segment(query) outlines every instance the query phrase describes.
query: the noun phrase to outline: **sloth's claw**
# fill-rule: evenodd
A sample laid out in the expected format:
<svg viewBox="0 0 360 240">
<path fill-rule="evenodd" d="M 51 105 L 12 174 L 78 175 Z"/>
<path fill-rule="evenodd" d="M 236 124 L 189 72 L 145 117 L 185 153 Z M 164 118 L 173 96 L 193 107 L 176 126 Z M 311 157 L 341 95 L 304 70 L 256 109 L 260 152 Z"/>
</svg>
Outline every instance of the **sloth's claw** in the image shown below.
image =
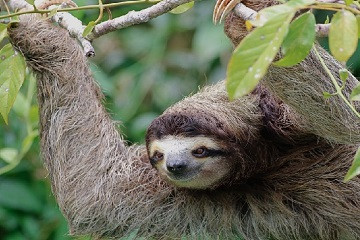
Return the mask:
<svg viewBox="0 0 360 240">
<path fill-rule="evenodd" d="M 216 4 L 214 8 L 213 17 L 213 22 L 216 24 L 222 22 L 222 21 L 226 16 L 237 4 L 241 2 L 241 0 L 217 0 Z"/>
</svg>

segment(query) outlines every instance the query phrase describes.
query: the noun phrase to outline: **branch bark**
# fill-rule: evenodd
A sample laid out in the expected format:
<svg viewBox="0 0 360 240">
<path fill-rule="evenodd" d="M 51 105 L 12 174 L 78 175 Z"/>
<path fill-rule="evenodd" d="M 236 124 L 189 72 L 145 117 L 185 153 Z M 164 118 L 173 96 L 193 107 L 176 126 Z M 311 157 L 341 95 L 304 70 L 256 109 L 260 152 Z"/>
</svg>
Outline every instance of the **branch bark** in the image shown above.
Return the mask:
<svg viewBox="0 0 360 240">
<path fill-rule="evenodd" d="M 86 56 L 90 57 L 95 55 L 95 52 L 91 44 L 91 41 L 101 36 L 113 31 L 146 22 L 152 19 L 170 11 L 175 8 L 183 4 L 193 1 L 194 0 L 164 0 L 154 5 L 139 11 L 132 11 L 122 16 L 101 23 L 95 26 L 92 32 L 85 38 L 82 35 L 85 26 L 82 25 L 81 21 L 66 12 L 60 12 L 54 15 L 51 19 L 62 27 L 68 30 L 71 35 L 78 39 L 83 47 Z M 245 20 L 254 20 L 257 14 L 257 12 L 241 3 L 239 3 L 233 10 L 239 17 Z M 9 9 L 13 11 L 21 9 L 27 9 L 25 10 L 33 9 L 33 6 L 22 0 L 5 0 Z M 328 35 L 329 28 L 329 24 L 318 24 L 316 28 L 317 34 L 320 37 L 324 37 Z M 341 2 L 341 0 L 320 0 L 323 2 Z M 0 5 L 1 7 L 1 0 Z"/>
<path fill-rule="evenodd" d="M 240 3 L 236 5 L 233 11 L 234 11 L 236 15 L 245 20 L 255 20 L 256 16 L 258 13 L 254 10 L 245 6 L 244 4 Z"/>
<path fill-rule="evenodd" d="M 137 24 L 147 22 L 152 19 L 170 11 L 175 8 L 183 4 L 193 1 L 194 0 L 164 0 L 148 8 L 138 11 L 131 11 L 125 15 L 118 17 L 114 19 L 103 22 L 95 26 L 92 32 L 85 38 L 81 36 L 85 27 L 82 25 L 81 21 L 77 19 L 70 14 L 66 12 L 60 12 L 54 15 L 51 19 L 62 27 L 68 30 L 71 35 L 77 38 L 83 47 L 86 56 L 93 56 L 95 53 L 93 48 L 91 44 L 91 41 L 101 36 L 113 31 L 131 26 Z M 15 11 L 21 9 L 30 10 L 34 7 L 23 0 L 5 0 L 8 6 L 11 11 Z"/>
<path fill-rule="evenodd" d="M 256 17 L 258 13 L 254 10 L 248 7 L 241 3 L 238 3 L 233 10 L 234 13 L 239 17 L 244 20 L 255 20 Z M 330 24 L 316 24 L 316 33 L 317 37 L 327 37 L 329 33 Z M 341 2 L 343 1 L 333 0 L 322 0 L 322 2 Z"/>
<path fill-rule="evenodd" d="M 92 40 L 113 31 L 124 28 L 134 25 L 142 23 L 147 22 L 152 19 L 170 11 L 175 8 L 183 4 L 193 1 L 194 0 L 164 0 L 148 8 L 138 11 L 131 11 L 125 15 L 118 17 L 114 19 L 103 22 L 95 26 L 92 32 L 88 35 L 87 39 Z"/>
<path fill-rule="evenodd" d="M 85 27 L 80 20 L 71 15 L 70 13 L 66 12 L 60 12 L 56 14 L 50 19 L 55 22 L 59 24 L 61 27 L 67 29 L 71 36 L 75 37 L 81 44 L 85 53 L 86 58 L 87 57 L 91 57 L 95 56 L 95 51 L 90 41 L 84 38 L 82 35 L 83 32 Z M 54 7 L 56 6 L 51 6 Z"/>
<path fill-rule="evenodd" d="M 50 19 L 54 22 L 58 23 L 62 27 L 68 30 L 71 36 L 75 37 L 79 41 L 83 48 L 86 57 L 90 57 L 94 56 L 95 52 L 93 47 L 90 41 L 82 37 L 83 29 L 84 31 L 85 26 L 83 26 L 81 21 L 76 18 L 69 13 L 65 12 L 61 12 L 56 14 Z M 0 1 L 0 9 L 6 9 L 6 7 L 13 12 L 18 11 L 33 10 L 34 8 L 32 5 L 23 0 L 7 0 L 3 1 Z M 61 6 L 51 6 L 49 9 L 57 7 L 63 8 L 65 6 L 59 5 Z"/>
</svg>

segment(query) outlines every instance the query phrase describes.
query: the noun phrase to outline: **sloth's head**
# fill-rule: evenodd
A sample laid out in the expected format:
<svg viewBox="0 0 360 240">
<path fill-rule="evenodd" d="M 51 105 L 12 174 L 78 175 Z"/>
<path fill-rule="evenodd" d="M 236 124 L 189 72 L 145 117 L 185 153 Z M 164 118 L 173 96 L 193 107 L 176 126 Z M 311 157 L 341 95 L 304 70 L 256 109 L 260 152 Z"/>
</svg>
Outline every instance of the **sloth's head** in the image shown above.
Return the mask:
<svg viewBox="0 0 360 240">
<path fill-rule="evenodd" d="M 152 141 L 149 146 L 149 155 L 151 164 L 156 168 L 161 176 L 165 179 L 177 186 L 182 187 L 201 189 L 210 187 L 217 184 L 218 182 L 229 174 L 231 170 L 229 164 L 226 164 L 226 159 L 229 153 L 215 140 L 205 136 L 198 136 L 192 137 L 167 135 L 166 137 Z"/>
<path fill-rule="evenodd" d="M 160 176 L 169 182 L 179 187 L 198 189 L 214 188 L 222 184 L 234 174 L 235 165 L 239 163 L 233 160 L 239 158 L 239 152 L 233 147 L 234 141 L 227 132 L 223 124 L 215 118 L 211 116 L 196 116 L 177 114 L 164 114 L 153 121 L 148 130 L 146 139 L 148 155 L 151 163 L 158 171 Z"/>
</svg>

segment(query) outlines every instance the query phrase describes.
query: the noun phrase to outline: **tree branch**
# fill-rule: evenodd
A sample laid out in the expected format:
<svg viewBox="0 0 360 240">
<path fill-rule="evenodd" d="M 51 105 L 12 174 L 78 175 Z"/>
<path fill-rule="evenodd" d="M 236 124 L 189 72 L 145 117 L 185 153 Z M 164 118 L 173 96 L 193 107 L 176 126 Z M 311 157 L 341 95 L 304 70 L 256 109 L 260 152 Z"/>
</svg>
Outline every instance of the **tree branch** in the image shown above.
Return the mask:
<svg viewBox="0 0 360 240">
<path fill-rule="evenodd" d="M 233 11 L 235 12 L 235 14 L 244 20 L 255 20 L 256 17 L 258 13 L 254 10 L 245 6 L 244 4 L 240 3 L 236 5 Z"/>
<path fill-rule="evenodd" d="M 142 23 L 147 22 L 152 19 L 170 11 L 175 8 L 183 4 L 193 1 L 194 0 L 164 0 L 152 6 L 142 10 L 138 11 L 131 11 L 125 15 L 118 17 L 114 19 L 103 22 L 95 26 L 92 32 L 87 37 L 88 40 L 92 40 L 113 31 L 124 28 L 134 25 Z"/>
<path fill-rule="evenodd" d="M 319 2 L 326 3 L 342 3 L 343 5 L 344 1 L 340 0 L 318 0 Z"/>
<path fill-rule="evenodd" d="M 324 3 L 334 3 L 345 4 L 345 1 L 341 0 L 318 0 L 319 2 Z M 359 8 L 358 6 L 354 4 L 350 4 L 351 7 L 356 9 L 360 9 Z"/>
<path fill-rule="evenodd" d="M 254 10 L 248 7 L 241 3 L 238 3 L 233 10 L 235 14 L 244 20 L 255 20 L 256 17 L 258 13 Z M 318 37 L 327 37 L 329 32 L 330 24 L 316 24 L 316 33 Z M 321 2 L 329 2 L 327 3 L 334 2 L 341 2 L 343 1 L 335 0 L 321 0 Z"/>
<path fill-rule="evenodd" d="M 59 12 L 52 17 L 51 19 L 62 27 L 68 30 L 71 35 L 77 38 L 82 45 L 84 49 L 86 56 L 92 56 L 95 54 L 92 46 L 90 42 L 95 39 L 110 32 L 130 26 L 142 23 L 147 22 L 152 19 L 170 11 L 175 8 L 183 4 L 193 1 L 194 0 L 164 0 L 148 8 L 138 11 L 131 11 L 125 15 L 119 17 L 114 19 L 103 22 L 95 26 L 92 32 L 85 38 L 81 36 L 85 27 L 82 25 L 81 21 L 77 19 L 70 14 L 66 12 Z M 5 0 L 8 4 L 11 11 L 22 10 L 33 10 L 33 6 L 29 4 L 23 0 Z M 55 8 L 55 6 L 51 6 L 50 8 Z"/>
<path fill-rule="evenodd" d="M 85 55 L 88 57 L 94 56 L 95 52 L 93 47 L 90 41 L 82 37 L 83 30 L 86 27 L 82 25 L 82 22 L 70 14 L 66 12 L 58 12 L 50 19 L 54 22 L 58 23 L 62 27 L 68 30 L 71 36 L 75 37 L 79 41 L 82 46 L 84 50 Z M 23 0 L 5 0 L 5 2 L 0 1 L 0 8 L 5 10 L 5 3 L 12 12 L 34 10 L 34 7 L 25 1 Z M 52 6 L 48 9 L 56 8 L 54 7 L 64 8 L 66 5 L 61 5 L 59 6 Z"/>
<path fill-rule="evenodd" d="M 71 36 L 75 37 L 80 43 L 82 46 L 85 53 L 85 56 L 90 57 L 96 56 L 95 55 L 95 51 L 92 45 L 89 40 L 85 39 L 82 35 L 83 32 L 85 27 L 80 20 L 71 15 L 70 13 L 66 12 L 60 12 L 56 14 L 51 18 L 51 19 L 69 32 Z M 52 6 L 48 9 L 55 8 L 56 8 L 56 6 Z"/>
</svg>

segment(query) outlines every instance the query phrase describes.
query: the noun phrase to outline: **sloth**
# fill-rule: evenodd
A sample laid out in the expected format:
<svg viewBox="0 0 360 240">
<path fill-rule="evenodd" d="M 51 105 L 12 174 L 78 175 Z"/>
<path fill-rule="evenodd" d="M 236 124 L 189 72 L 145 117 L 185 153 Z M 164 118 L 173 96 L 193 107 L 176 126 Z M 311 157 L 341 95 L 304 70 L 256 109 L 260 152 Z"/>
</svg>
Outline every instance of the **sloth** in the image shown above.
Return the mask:
<svg viewBox="0 0 360 240">
<path fill-rule="evenodd" d="M 118 238 L 136 232 L 138 237 L 149 239 L 286 239 L 314 239 L 319 240 L 360 239 L 360 180 L 356 178 L 346 184 L 342 180 L 350 166 L 356 150 L 360 143 L 360 121 L 342 100 L 337 96 L 324 100 L 322 91 L 332 92 L 334 88 L 326 72 L 321 68 L 319 60 L 313 52 L 301 63 L 290 68 L 272 66 L 257 88 L 249 94 L 234 101 L 229 101 L 223 80 L 212 86 L 208 86 L 170 107 L 149 126 L 146 136 L 146 145 L 128 145 L 102 105 L 103 95 L 94 80 L 80 46 L 65 31 L 46 21 L 30 17 L 22 17 L 21 21 L 8 30 L 12 45 L 23 54 L 37 78 L 38 101 L 40 110 L 40 135 L 42 156 L 52 184 L 52 190 L 63 214 L 66 218 L 72 235 L 89 234 L 97 238 L 107 237 Z M 246 34 L 240 19 L 230 12 L 225 22 L 225 31 L 235 46 Z M 338 70 L 344 67 L 317 45 L 316 47 L 339 83 Z M 245 4 L 258 10 L 276 1 L 248 0 Z M 344 93 L 347 97 L 358 81 L 351 73 L 344 89 Z"/>
</svg>

